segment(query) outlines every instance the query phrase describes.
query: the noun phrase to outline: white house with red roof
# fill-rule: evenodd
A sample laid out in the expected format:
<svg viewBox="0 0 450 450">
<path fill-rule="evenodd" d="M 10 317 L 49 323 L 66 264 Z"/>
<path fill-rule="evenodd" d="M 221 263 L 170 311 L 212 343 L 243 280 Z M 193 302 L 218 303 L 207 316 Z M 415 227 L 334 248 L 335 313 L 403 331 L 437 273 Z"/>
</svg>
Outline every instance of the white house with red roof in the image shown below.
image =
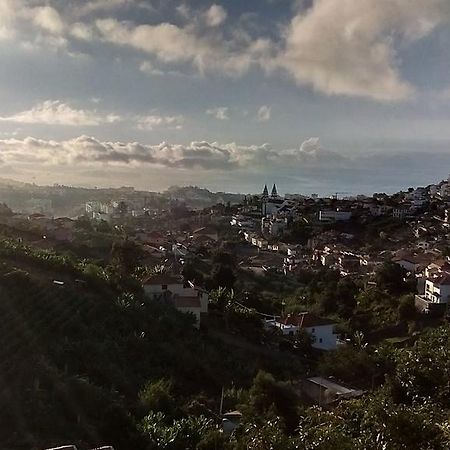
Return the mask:
<svg viewBox="0 0 450 450">
<path fill-rule="evenodd" d="M 319 317 L 307 312 L 297 314 L 289 314 L 286 316 L 276 320 L 273 325 L 280 329 L 283 335 L 290 336 L 294 336 L 302 329 L 306 331 L 313 339 L 312 347 L 321 350 L 334 350 L 337 346 L 337 337 L 334 332 L 335 322 L 329 319 Z"/>
<path fill-rule="evenodd" d="M 196 319 L 196 327 L 200 327 L 201 315 L 208 313 L 209 296 L 207 292 L 197 287 L 192 282 L 184 282 L 182 277 L 166 274 L 157 274 L 147 278 L 143 283 L 143 287 L 146 295 L 154 300 L 159 300 L 171 302 L 179 311 L 186 313 L 192 313 Z"/>
</svg>

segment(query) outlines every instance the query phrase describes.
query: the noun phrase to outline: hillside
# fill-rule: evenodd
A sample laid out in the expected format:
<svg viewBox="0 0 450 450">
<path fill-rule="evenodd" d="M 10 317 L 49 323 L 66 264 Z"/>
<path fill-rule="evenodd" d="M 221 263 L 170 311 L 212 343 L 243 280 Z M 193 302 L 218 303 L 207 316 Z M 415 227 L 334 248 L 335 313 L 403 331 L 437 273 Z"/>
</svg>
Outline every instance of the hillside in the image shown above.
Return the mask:
<svg viewBox="0 0 450 450">
<path fill-rule="evenodd" d="M 118 286 L 82 271 L 76 261 L 2 240 L 0 251 L 0 311 L 2 318 L 0 329 L 1 374 L 0 379 L 0 398 L 3 406 L 0 413 L 0 447 L 5 450 L 35 449 L 75 442 L 81 449 L 107 443 L 114 444 L 116 449 L 147 448 L 137 425 L 149 411 L 139 398 L 139 393 L 149 381 L 170 380 L 177 417 L 187 413 L 186 408 L 195 401 L 197 410 L 211 416 L 211 411 L 217 411 L 221 388 L 234 383 L 248 386 L 259 368 L 268 365 L 261 359 L 248 360 L 248 355 L 236 351 L 231 354 L 219 340 L 193 330 L 191 318 L 166 305 L 146 300 L 138 288 L 127 292 Z M 54 285 L 53 279 L 64 280 L 64 285 Z"/>
</svg>

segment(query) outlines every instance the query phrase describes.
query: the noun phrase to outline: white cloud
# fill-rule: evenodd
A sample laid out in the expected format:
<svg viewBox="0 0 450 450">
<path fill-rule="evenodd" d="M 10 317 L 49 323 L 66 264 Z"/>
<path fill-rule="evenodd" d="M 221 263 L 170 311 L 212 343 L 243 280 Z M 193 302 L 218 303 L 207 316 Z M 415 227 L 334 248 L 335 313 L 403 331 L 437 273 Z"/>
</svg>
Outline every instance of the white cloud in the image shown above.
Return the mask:
<svg viewBox="0 0 450 450">
<path fill-rule="evenodd" d="M 61 125 L 76 126 L 94 126 L 107 123 L 114 123 L 121 120 L 120 116 L 113 114 L 103 115 L 91 110 L 75 109 L 67 104 L 57 100 L 47 100 L 29 109 L 10 116 L 6 116 L 0 117 L 0 121 L 27 124 Z"/>
<path fill-rule="evenodd" d="M 217 108 L 208 109 L 205 114 L 212 116 L 217 119 L 220 120 L 229 120 L 229 108 L 227 107 L 215 107 Z"/>
<path fill-rule="evenodd" d="M 169 116 L 163 116 L 155 114 L 150 114 L 152 115 L 140 116 L 137 119 L 137 128 L 141 130 L 153 130 L 154 128 L 177 129 L 181 129 L 185 121 L 183 115 Z"/>
<path fill-rule="evenodd" d="M 301 144 L 299 148 L 292 151 L 287 152 L 296 158 L 295 159 L 304 163 L 313 164 L 336 163 L 344 162 L 347 159 L 335 152 L 330 151 L 322 148 L 319 141 L 319 138 L 315 137 L 306 140 Z"/>
<path fill-rule="evenodd" d="M 225 9 L 221 6 L 216 4 L 213 4 L 204 14 L 205 21 L 207 25 L 211 27 L 215 27 L 220 25 L 225 21 L 227 17 L 227 13 Z"/>
<path fill-rule="evenodd" d="M 60 15 L 57 10 L 52 7 L 48 6 L 42 6 L 33 8 L 28 12 L 31 16 L 34 23 L 38 26 L 52 34 L 58 35 L 64 33 L 65 25 Z"/>
<path fill-rule="evenodd" d="M 261 22 L 257 27 L 250 27 L 238 18 L 233 24 L 224 7 L 214 3 L 207 9 L 173 5 L 173 14 L 186 18 L 184 25 L 153 21 L 149 24 L 145 23 L 146 14 L 140 14 L 139 24 L 129 19 L 142 13 L 142 8 L 151 9 L 151 3 L 139 0 L 82 0 L 75 2 L 65 2 L 57 0 L 0 0 L 0 40 L 16 38 L 23 48 L 34 49 L 48 48 L 74 50 L 70 46 L 81 41 L 113 44 L 117 47 L 141 51 L 140 70 L 153 75 L 166 73 L 173 69 L 184 70 L 188 64 L 201 74 L 216 73 L 227 76 L 242 76 L 255 66 L 271 74 L 286 71 L 300 85 L 311 86 L 315 91 L 329 95 L 357 96 L 379 101 L 398 101 L 407 99 L 415 95 L 415 87 L 403 77 L 399 50 L 428 35 L 440 25 L 450 22 L 449 0 L 314 0 L 310 2 L 299 1 L 288 24 L 278 23 L 269 33 Z M 82 51 L 102 51 L 97 45 Z M 149 67 L 148 59 L 164 67 Z M 128 20 L 119 21 L 118 9 Z M 129 58 L 135 58 L 137 53 L 133 52 Z M 128 56 L 120 53 L 120 58 Z"/>
<path fill-rule="evenodd" d="M 317 139 L 306 140 L 298 149 L 275 150 L 268 144 L 244 146 L 235 143 L 221 144 L 214 142 L 193 142 L 187 145 L 163 143 L 155 145 L 146 145 L 136 142 L 102 142 L 92 137 L 82 136 L 74 139 L 63 141 L 45 140 L 28 137 L 24 139 L 13 138 L 0 140 L 0 163 L 13 166 L 28 165 L 60 165 L 94 166 L 107 164 L 127 166 L 137 166 L 144 164 L 186 169 L 193 168 L 208 170 L 227 170 L 237 168 L 257 169 L 276 165 L 292 167 L 296 164 L 303 166 L 317 166 L 344 163 L 348 160 L 337 154 L 321 149 Z"/>
<path fill-rule="evenodd" d="M 15 22 L 17 14 L 17 5 L 11 0 L 2 0 L 0 3 L 0 40 L 5 40 L 13 38 L 15 33 Z"/>
<path fill-rule="evenodd" d="M 145 62 L 141 63 L 139 67 L 142 72 L 148 75 L 157 76 L 161 76 L 166 74 L 164 71 L 157 68 L 152 63 L 148 61 L 143 61 Z"/>
<path fill-rule="evenodd" d="M 85 41 L 90 41 L 93 39 L 94 35 L 92 27 L 84 23 L 78 22 L 73 24 L 70 30 L 70 34 L 77 39 Z"/>
<path fill-rule="evenodd" d="M 295 15 L 285 30 L 285 44 L 275 64 L 286 69 L 299 84 L 311 85 L 316 91 L 331 95 L 341 95 L 360 96 L 382 101 L 402 100 L 411 97 L 414 92 L 413 86 L 401 77 L 395 46 L 399 41 L 406 44 L 426 36 L 438 25 L 450 20 L 450 11 L 448 0 L 316 0 L 310 8 Z"/>
<path fill-rule="evenodd" d="M 257 112 L 257 120 L 260 122 L 266 122 L 270 120 L 271 118 L 271 107 L 266 105 L 264 105 L 260 107 Z"/>
<path fill-rule="evenodd" d="M 226 75 L 237 76 L 247 72 L 252 65 L 258 64 L 272 48 L 270 41 L 262 38 L 238 43 L 233 40 L 225 40 L 222 34 L 201 34 L 194 25 L 182 27 L 169 23 L 162 23 L 155 25 L 136 25 L 120 22 L 112 18 L 96 20 L 96 25 L 103 39 L 117 45 L 131 47 L 155 56 L 164 63 L 189 63 L 195 66 L 201 73 L 218 71 Z"/>
</svg>

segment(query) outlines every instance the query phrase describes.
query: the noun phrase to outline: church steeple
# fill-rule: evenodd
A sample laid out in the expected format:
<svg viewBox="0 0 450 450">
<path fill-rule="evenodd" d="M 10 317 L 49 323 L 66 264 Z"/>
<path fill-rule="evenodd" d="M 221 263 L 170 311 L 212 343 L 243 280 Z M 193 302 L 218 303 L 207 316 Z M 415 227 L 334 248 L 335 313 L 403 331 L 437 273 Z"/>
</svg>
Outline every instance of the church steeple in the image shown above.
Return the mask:
<svg viewBox="0 0 450 450">
<path fill-rule="evenodd" d="M 269 196 L 268 191 L 267 184 L 265 184 L 264 189 L 262 195 L 263 198 L 268 198 Z"/>
<path fill-rule="evenodd" d="M 271 193 L 271 197 L 278 197 L 277 189 L 275 184 L 274 183 Z"/>
</svg>

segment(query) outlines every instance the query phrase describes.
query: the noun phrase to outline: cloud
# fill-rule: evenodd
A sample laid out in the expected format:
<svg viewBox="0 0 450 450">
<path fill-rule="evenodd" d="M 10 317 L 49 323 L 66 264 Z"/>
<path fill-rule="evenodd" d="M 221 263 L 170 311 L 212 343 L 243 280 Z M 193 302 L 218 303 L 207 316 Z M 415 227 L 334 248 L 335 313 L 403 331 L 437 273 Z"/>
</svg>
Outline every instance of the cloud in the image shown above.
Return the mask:
<svg viewBox="0 0 450 450">
<path fill-rule="evenodd" d="M 119 122 L 121 120 L 120 116 L 112 114 L 103 115 L 91 110 L 75 109 L 67 104 L 57 100 L 47 100 L 35 106 L 28 110 L 20 112 L 11 116 L 0 117 L 0 121 L 24 124 L 62 125 L 73 126 L 96 126 L 102 124 Z"/>
<path fill-rule="evenodd" d="M 343 163 L 349 160 L 345 157 L 335 152 L 323 149 L 320 144 L 319 138 L 316 137 L 305 140 L 298 149 L 287 151 L 287 153 L 293 156 L 296 160 L 305 164 L 316 165 Z"/>
<path fill-rule="evenodd" d="M 407 99 L 414 94 L 414 87 L 402 78 L 399 68 L 399 61 L 395 49 L 396 44 L 406 45 L 427 35 L 440 24 L 450 20 L 450 8 L 447 0 L 339 0 L 315 0 L 309 9 L 297 13 L 284 30 L 285 40 L 283 48 L 278 55 L 275 65 L 286 69 L 299 84 L 312 86 L 316 91 L 331 95 L 359 96 L 381 101 L 395 101 Z"/>
<path fill-rule="evenodd" d="M 0 162 L 6 165 L 17 166 L 21 165 L 50 166 L 70 166 L 91 167 L 108 164 L 127 166 L 137 166 L 145 164 L 172 168 L 214 170 L 227 170 L 241 168 L 256 170 L 262 168 L 271 168 L 275 165 L 292 168 L 296 165 L 310 167 L 345 163 L 347 159 L 337 154 L 321 149 L 317 139 L 306 140 L 298 149 L 275 150 L 268 144 L 244 146 L 235 143 L 221 144 L 214 142 L 210 143 L 205 141 L 193 142 L 187 145 L 163 143 L 155 145 L 146 145 L 136 142 L 103 142 L 91 137 L 84 135 L 74 139 L 63 141 L 46 140 L 29 137 L 22 139 L 13 138 L 0 140 Z"/>
<path fill-rule="evenodd" d="M 271 107 L 266 105 L 264 105 L 260 107 L 257 112 L 257 121 L 262 122 L 266 122 L 270 120 L 271 116 Z"/>
<path fill-rule="evenodd" d="M 94 36 L 94 33 L 92 27 L 84 23 L 78 22 L 77 22 L 72 25 L 70 32 L 71 36 L 82 41 L 89 41 L 93 40 Z"/>
<path fill-rule="evenodd" d="M 321 0 L 297 1 L 288 21 L 268 24 L 254 15 L 252 21 L 259 20 L 257 26 L 250 26 L 241 18 L 230 17 L 222 5 L 212 4 L 208 9 L 191 6 L 177 6 L 175 1 L 166 8 L 174 17 L 174 23 L 158 21 L 161 14 L 142 14 L 142 9 L 151 10 L 153 3 L 139 0 L 81 0 L 73 3 L 54 0 L 0 0 L 0 40 L 15 39 L 24 47 L 79 51 L 80 41 L 84 41 L 83 52 L 101 52 L 101 43 L 115 46 L 115 50 L 121 58 L 135 60 L 137 52 L 141 70 L 152 75 L 169 73 L 173 69 L 188 72 L 193 68 L 201 75 L 212 73 L 235 77 L 246 74 L 255 67 L 275 77 L 280 72 L 287 72 L 298 85 L 312 87 L 315 91 L 328 95 L 341 95 L 365 98 L 378 101 L 399 101 L 408 99 L 415 95 L 415 87 L 403 76 L 399 49 L 404 49 L 416 41 L 429 35 L 440 25 L 450 22 L 450 9 L 447 0 Z M 151 22 L 145 23 L 146 17 L 150 17 Z"/>
<path fill-rule="evenodd" d="M 258 65 L 272 49 L 272 43 L 267 39 L 263 38 L 251 39 L 247 36 L 241 36 L 226 40 L 222 33 L 203 33 L 197 28 L 195 23 L 182 27 L 169 23 L 135 25 L 131 23 L 120 22 L 115 19 L 109 18 L 95 21 L 102 40 L 121 46 L 133 48 L 154 56 L 161 62 L 167 64 L 191 64 L 198 69 L 200 73 L 217 72 L 230 76 L 238 76 L 244 74 L 254 65 Z"/>
<path fill-rule="evenodd" d="M 229 120 L 229 108 L 227 107 L 217 107 L 210 109 L 206 110 L 206 114 L 212 116 L 217 119 L 220 120 Z"/>
<path fill-rule="evenodd" d="M 177 129 L 177 130 L 182 129 L 185 120 L 182 115 L 170 116 L 163 116 L 155 114 L 150 114 L 152 115 L 140 116 L 137 117 L 137 128 L 141 130 L 153 130 L 154 128 Z"/>
<path fill-rule="evenodd" d="M 33 22 L 38 26 L 52 34 L 58 35 L 64 33 L 65 25 L 60 15 L 57 10 L 49 6 L 40 6 L 42 7 L 37 7 L 30 10 Z"/>
<path fill-rule="evenodd" d="M 221 6 L 214 3 L 204 14 L 204 18 L 206 23 L 209 27 L 215 27 L 221 25 L 225 21 L 227 17 L 227 13 L 225 9 Z"/>
</svg>

